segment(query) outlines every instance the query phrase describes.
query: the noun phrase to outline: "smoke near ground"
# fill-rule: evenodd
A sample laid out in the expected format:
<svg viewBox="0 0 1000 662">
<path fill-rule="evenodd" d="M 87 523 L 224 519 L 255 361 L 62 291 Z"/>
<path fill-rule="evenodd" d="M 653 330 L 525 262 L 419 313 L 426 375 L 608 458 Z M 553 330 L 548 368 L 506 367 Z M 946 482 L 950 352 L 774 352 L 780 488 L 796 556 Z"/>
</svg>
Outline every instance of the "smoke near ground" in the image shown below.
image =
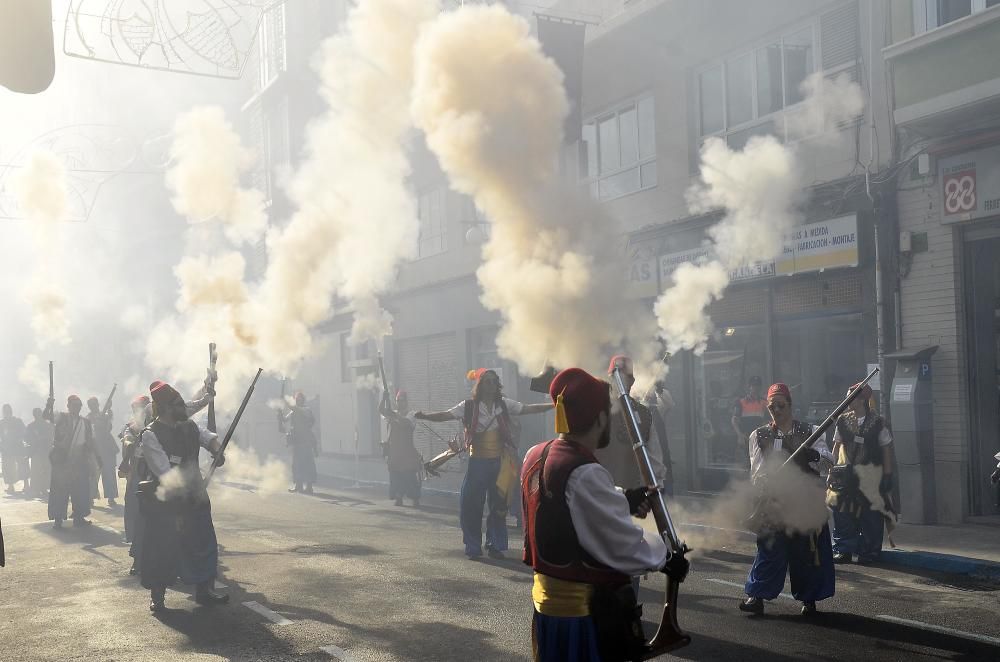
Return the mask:
<svg viewBox="0 0 1000 662">
<path fill-rule="evenodd" d="M 426 27 L 417 45 L 413 115 L 455 190 L 470 195 L 492 224 L 491 235 L 483 250 L 483 263 L 477 272 L 484 306 L 501 314 L 503 323 L 497 337 L 498 352 L 528 373 L 537 373 L 546 365 L 583 367 L 596 373 L 606 365 L 608 350 L 629 347 L 640 367 L 654 365 L 655 352 L 650 342 L 655 336 L 655 322 L 622 297 L 624 265 L 615 222 L 576 190 L 564 186 L 557 169 L 562 141 L 562 126 L 569 107 L 560 70 L 542 51 L 527 22 L 498 5 L 467 7 L 443 14 Z"/>
<path fill-rule="evenodd" d="M 700 179 L 688 190 L 687 201 L 692 213 L 700 214 L 721 208 L 724 219 L 709 230 L 713 256 L 695 264 L 684 264 L 674 272 L 672 285 L 661 295 L 655 306 L 660 332 L 670 351 L 689 349 L 699 353 L 705 349 L 713 327 L 707 312 L 709 304 L 723 296 L 733 271 L 753 265 L 772 263 L 784 250 L 783 236 L 798 223 L 797 209 L 804 183 L 795 144 L 783 144 L 775 136 L 752 136 L 742 150 L 733 150 L 720 138 L 710 138 L 702 145 Z M 856 117 L 863 109 L 863 98 L 859 87 L 844 76 L 831 81 L 815 73 L 801 85 L 807 99 L 791 115 L 789 129 L 793 138 L 805 138 L 829 127 Z"/>
</svg>

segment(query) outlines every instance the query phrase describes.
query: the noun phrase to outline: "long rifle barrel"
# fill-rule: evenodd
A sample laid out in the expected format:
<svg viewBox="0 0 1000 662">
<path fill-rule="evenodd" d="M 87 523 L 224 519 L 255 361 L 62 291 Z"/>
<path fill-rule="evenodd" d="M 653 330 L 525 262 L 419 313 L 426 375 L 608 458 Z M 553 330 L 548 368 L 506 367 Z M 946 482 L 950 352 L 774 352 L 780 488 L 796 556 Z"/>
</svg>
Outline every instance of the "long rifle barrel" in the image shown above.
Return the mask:
<svg viewBox="0 0 1000 662">
<path fill-rule="evenodd" d="M 254 390 L 257 382 L 262 373 L 262 369 L 259 368 L 235 416 L 230 425 L 210 468 L 205 478 L 204 485 L 207 486 L 219 464 L 219 460 L 222 456 L 231 439 L 236 428 L 246 408 Z"/>
</svg>

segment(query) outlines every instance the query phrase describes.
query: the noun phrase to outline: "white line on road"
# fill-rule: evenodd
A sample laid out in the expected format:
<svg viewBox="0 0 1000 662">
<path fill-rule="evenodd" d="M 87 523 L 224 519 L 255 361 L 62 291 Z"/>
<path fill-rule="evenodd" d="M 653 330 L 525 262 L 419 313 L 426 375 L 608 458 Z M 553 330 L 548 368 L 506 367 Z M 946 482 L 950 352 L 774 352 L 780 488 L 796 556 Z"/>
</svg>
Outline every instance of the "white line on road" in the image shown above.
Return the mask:
<svg viewBox="0 0 1000 662">
<path fill-rule="evenodd" d="M 328 654 L 334 658 L 342 661 L 343 662 L 357 662 L 355 658 L 346 651 L 334 645 L 328 645 L 330 646 L 321 647 L 320 650 Z"/>
<path fill-rule="evenodd" d="M 277 625 L 289 625 L 293 622 L 254 601 L 243 602 L 244 606 L 263 616 Z"/>
<path fill-rule="evenodd" d="M 729 586 L 737 587 L 741 589 L 745 589 L 745 584 L 731 581 L 714 578 L 706 578 L 705 582 L 706 581 Z M 795 598 L 791 595 L 787 593 L 780 593 L 779 596 L 787 599 L 794 600 Z"/>
<path fill-rule="evenodd" d="M 892 623 L 905 625 L 932 632 L 949 635 L 970 640 L 991 644 L 996 646 L 1000 646 L 1000 638 L 996 638 L 988 636 L 965 632 L 946 627 L 885 615 L 876 615 L 876 619 Z"/>
<path fill-rule="evenodd" d="M 227 589 L 229 587 L 228 586 L 216 580 L 214 584 L 214 588 L 217 590 Z"/>
</svg>

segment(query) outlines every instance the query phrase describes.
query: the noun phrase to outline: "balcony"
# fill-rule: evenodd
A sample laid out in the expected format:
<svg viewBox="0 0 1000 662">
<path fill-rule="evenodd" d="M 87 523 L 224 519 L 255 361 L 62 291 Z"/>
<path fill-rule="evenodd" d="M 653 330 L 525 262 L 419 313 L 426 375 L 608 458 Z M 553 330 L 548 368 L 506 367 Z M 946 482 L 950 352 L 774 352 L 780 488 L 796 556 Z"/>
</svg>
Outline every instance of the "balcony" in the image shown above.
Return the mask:
<svg viewBox="0 0 1000 662">
<path fill-rule="evenodd" d="M 1000 110 L 1000 71 L 997 67 L 997 46 L 1000 42 L 1000 6 L 993 6 L 898 42 L 884 49 L 883 54 L 891 69 L 894 119 L 897 126 L 934 131 L 953 131 L 964 124 Z"/>
</svg>

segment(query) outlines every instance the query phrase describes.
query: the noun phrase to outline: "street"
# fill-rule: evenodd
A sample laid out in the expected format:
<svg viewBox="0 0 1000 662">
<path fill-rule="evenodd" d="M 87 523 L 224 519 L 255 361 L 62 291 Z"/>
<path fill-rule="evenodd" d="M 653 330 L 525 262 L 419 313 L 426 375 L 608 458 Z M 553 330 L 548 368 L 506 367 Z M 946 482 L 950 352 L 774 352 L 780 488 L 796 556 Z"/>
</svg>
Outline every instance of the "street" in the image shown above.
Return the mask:
<svg viewBox="0 0 1000 662">
<path fill-rule="evenodd" d="M 148 594 L 129 573 L 128 547 L 122 541 L 120 512 L 95 507 L 92 527 L 55 529 L 47 522 L 44 502 L 7 496 L 0 501 L 8 564 L 0 573 L 0 651 L 4 660 L 340 660 L 370 661 L 530 660 L 531 574 L 512 550 L 505 561 L 468 561 L 462 553 L 456 514 L 448 503 L 395 507 L 378 490 L 322 487 L 312 496 L 285 493 L 261 497 L 250 486 L 222 483 L 213 488 L 214 517 L 220 546 L 220 583 L 233 598 L 228 606 L 209 609 L 196 606 L 187 586 L 167 593 L 168 612 L 158 619 L 147 612 Z M 837 597 L 820 604 L 821 615 L 813 621 L 803 620 L 793 599 L 778 597 L 759 619 L 740 614 L 736 607 L 753 548 L 742 543 L 694 552 L 691 575 L 681 588 L 680 624 L 692 634 L 692 645 L 660 660 L 896 660 L 905 659 L 988 660 L 1000 658 L 1000 586 L 940 575 L 914 575 L 883 568 L 838 566 Z M 653 575 L 642 584 L 647 621 L 659 613 L 663 578 Z M 511 549 L 518 550 L 522 539 L 511 529 Z M 656 626 L 647 622 L 647 637 Z"/>
</svg>

